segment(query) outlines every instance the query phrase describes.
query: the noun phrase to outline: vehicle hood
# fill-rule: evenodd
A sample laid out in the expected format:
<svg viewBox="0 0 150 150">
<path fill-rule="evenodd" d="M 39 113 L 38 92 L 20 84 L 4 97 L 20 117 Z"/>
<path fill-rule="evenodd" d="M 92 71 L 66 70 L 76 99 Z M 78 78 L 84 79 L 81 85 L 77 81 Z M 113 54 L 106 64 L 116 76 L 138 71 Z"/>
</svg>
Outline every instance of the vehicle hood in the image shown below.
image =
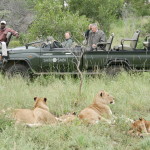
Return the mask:
<svg viewBox="0 0 150 150">
<path fill-rule="evenodd" d="M 8 49 L 9 53 L 28 53 L 32 52 L 30 53 L 35 52 L 39 52 L 40 50 L 40 48 L 37 48 L 29 46 L 27 50 L 25 46 L 20 46 L 22 47 L 19 47 Z"/>
</svg>

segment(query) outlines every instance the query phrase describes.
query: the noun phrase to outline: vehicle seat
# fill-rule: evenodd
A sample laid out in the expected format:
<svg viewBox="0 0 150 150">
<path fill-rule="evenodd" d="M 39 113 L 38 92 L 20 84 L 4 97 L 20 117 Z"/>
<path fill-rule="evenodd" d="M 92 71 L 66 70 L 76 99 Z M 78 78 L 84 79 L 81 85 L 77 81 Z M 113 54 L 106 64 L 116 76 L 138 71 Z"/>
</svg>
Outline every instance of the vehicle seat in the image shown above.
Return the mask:
<svg viewBox="0 0 150 150">
<path fill-rule="evenodd" d="M 12 33 L 10 32 L 8 32 L 6 36 L 6 40 L 7 38 L 6 43 L 7 48 L 8 47 L 10 40 L 12 36 Z"/>
<path fill-rule="evenodd" d="M 114 37 L 114 33 L 112 33 L 107 41 L 108 42 L 101 42 L 97 43 L 97 47 L 99 47 L 101 45 L 105 45 L 105 49 L 104 50 L 108 51 L 112 48 L 111 47 Z"/>
<path fill-rule="evenodd" d="M 62 45 L 59 41 L 53 41 L 51 45 L 52 48 L 63 48 Z"/>
<path fill-rule="evenodd" d="M 111 47 L 114 37 L 114 33 L 113 32 L 107 41 L 107 42 L 105 50 L 108 51 L 112 48 Z"/>
<path fill-rule="evenodd" d="M 144 42 L 143 43 L 143 44 L 146 49 L 150 49 L 150 35 L 147 35 Z"/>
<path fill-rule="evenodd" d="M 121 40 L 121 45 L 113 47 L 115 48 L 113 49 L 120 50 L 132 50 L 136 49 L 137 43 L 139 38 L 140 32 L 138 29 L 134 34 L 132 38 L 133 39 L 127 38 Z M 125 45 L 124 42 L 126 41 L 130 41 L 130 45 Z"/>
</svg>

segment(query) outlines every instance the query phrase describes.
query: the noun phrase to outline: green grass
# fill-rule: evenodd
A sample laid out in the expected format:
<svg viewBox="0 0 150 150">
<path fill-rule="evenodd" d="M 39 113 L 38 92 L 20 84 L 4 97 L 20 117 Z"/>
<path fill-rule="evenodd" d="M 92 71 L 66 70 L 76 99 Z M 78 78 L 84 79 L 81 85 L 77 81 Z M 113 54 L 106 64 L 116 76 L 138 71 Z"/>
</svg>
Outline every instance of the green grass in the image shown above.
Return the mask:
<svg viewBox="0 0 150 150">
<path fill-rule="evenodd" d="M 29 128 L 22 126 L 15 126 L 14 122 L 6 118 L 7 114 L 0 116 L 0 149 L 3 150 L 127 150 L 149 150 L 150 144 L 150 137 L 140 138 L 132 137 L 126 134 L 129 128 L 129 123 L 127 123 L 120 116 L 124 116 L 134 119 L 138 119 L 139 117 L 143 117 L 148 120 L 150 120 L 150 73 L 134 74 L 131 75 L 124 73 L 115 78 L 106 77 L 105 75 L 93 77 L 85 77 L 83 82 L 82 95 L 79 99 L 78 93 L 79 87 L 79 80 L 76 78 L 71 78 L 69 75 L 62 78 L 54 76 L 42 77 L 38 77 L 32 82 L 24 80 L 21 78 L 17 78 L 9 79 L 1 75 L 0 76 L 0 110 L 8 108 L 32 108 L 34 102 L 33 99 L 35 96 L 42 97 L 46 97 L 48 100 L 48 105 L 50 109 L 50 112 L 58 116 L 68 112 L 76 112 L 78 113 L 92 102 L 94 95 L 100 90 L 105 90 L 116 98 L 116 102 L 114 105 L 110 105 L 112 112 L 120 119 L 116 119 L 116 123 L 113 127 L 102 122 L 93 126 L 87 126 L 83 124 L 77 119 L 72 124 L 66 125 L 47 126 L 36 128 Z"/>
</svg>

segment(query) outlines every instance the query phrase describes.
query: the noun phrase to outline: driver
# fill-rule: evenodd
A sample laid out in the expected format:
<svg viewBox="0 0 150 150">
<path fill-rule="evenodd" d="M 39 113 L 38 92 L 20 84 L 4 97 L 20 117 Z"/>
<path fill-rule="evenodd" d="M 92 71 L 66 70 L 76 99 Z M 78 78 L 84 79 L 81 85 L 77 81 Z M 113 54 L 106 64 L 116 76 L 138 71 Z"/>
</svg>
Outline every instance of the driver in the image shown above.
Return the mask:
<svg viewBox="0 0 150 150">
<path fill-rule="evenodd" d="M 17 32 L 14 30 L 10 28 L 6 28 L 6 21 L 1 21 L 0 24 L 0 42 L 7 42 L 7 38 L 6 37 L 8 32 L 9 32 L 13 33 L 11 34 L 17 37 L 18 39 L 19 35 L 18 32 Z"/>
</svg>

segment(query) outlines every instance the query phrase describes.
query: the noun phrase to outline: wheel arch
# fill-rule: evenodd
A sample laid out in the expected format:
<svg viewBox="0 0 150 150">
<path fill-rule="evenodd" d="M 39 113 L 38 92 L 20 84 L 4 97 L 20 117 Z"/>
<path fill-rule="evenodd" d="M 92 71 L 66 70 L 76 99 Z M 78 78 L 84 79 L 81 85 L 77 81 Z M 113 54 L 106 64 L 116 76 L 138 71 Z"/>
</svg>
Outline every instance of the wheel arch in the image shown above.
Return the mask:
<svg viewBox="0 0 150 150">
<path fill-rule="evenodd" d="M 123 66 L 125 69 L 132 70 L 132 69 L 128 61 L 127 60 L 119 59 L 115 59 L 113 60 L 109 60 L 108 63 L 107 63 L 105 68 L 107 68 L 111 66 Z"/>
<path fill-rule="evenodd" d="M 32 69 L 29 63 L 27 62 L 29 61 L 23 60 L 8 60 L 7 63 L 6 62 L 3 68 L 4 72 L 6 70 L 11 66 L 16 64 L 20 64 L 30 68 L 32 71 Z"/>
</svg>

